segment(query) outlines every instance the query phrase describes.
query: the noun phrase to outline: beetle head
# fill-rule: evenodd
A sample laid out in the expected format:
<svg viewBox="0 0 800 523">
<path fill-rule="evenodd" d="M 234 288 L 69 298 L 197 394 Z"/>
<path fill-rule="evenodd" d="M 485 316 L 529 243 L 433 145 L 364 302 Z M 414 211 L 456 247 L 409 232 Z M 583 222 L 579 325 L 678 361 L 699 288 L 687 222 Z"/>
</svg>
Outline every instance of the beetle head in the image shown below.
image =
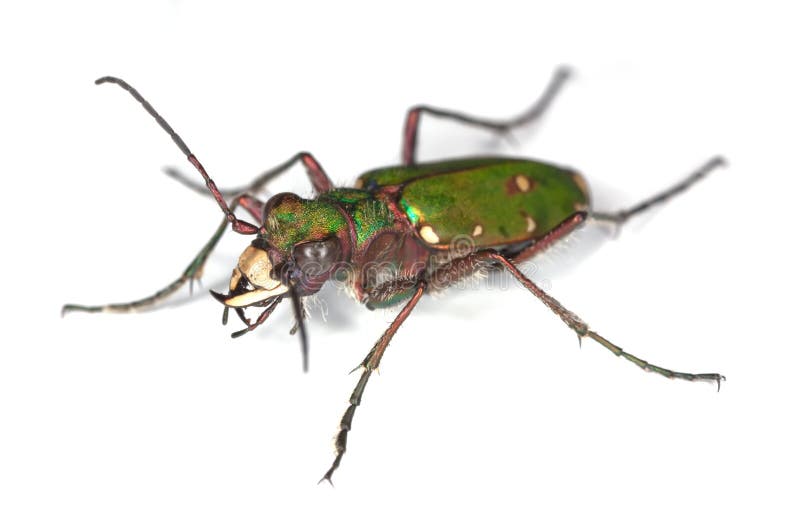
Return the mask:
<svg viewBox="0 0 800 523">
<path fill-rule="evenodd" d="M 342 265 L 349 251 L 349 227 L 341 212 L 332 204 L 315 200 L 305 200 L 293 194 L 284 193 L 273 196 L 267 203 L 264 210 L 264 231 L 242 253 L 230 281 L 230 295 L 213 294 L 225 305 L 235 308 L 264 305 L 276 297 L 288 294 L 291 286 L 300 297 L 318 292 L 324 284 Z"/>
</svg>

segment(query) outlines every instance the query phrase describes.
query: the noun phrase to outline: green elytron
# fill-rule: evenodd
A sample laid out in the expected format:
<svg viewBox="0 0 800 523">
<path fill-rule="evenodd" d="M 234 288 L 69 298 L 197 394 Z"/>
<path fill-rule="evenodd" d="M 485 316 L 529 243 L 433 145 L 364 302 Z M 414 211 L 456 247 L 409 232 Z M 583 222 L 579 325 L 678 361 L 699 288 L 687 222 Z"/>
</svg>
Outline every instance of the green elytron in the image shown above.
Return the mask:
<svg viewBox="0 0 800 523">
<path fill-rule="evenodd" d="M 395 333 L 427 291 L 448 286 L 485 269 L 505 269 L 582 338 L 588 337 L 642 368 L 673 378 L 719 382 L 725 378 L 717 373 L 695 374 L 672 371 L 641 360 L 589 329 L 588 325 L 520 272 L 516 263 L 532 258 L 590 218 L 620 223 L 686 189 L 725 161 L 716 156 L 678 184 L 629 209 L 614 213 L 593 212 L 585 179 L 574 170 L 532 160 L 504 158 L 470 158 L 418 164 L 415 159 L 418 126 L 422 113 L 447 118 L 502 134 L 542 116 L 569 74 L 560 68 L 539 100 L 521 116 L 507 121 L 493 121 L 426 106 L 417 106 L 407 112 L 401 165 L 373 170 L 360 176 L 354 188 L 336 188 L 312 155 L 303 151 L 238 191 L 220 191 L 195 156 L 169 125 L 136 90 L 120 79 L 105 76 L 95 83 L 115 83 L 128 91 L 160 124 L 203 177 L 206 185 L 200 185 L 173 171 L 168 172 L 184 184 L 213 197 L 226 216 L 219 227 L 178 279 L 152 296 L 132 302 L 99 306 L 65 305 L 63 311 L 126 312 L 152 306 L 199 277 L 207 259 L 229 224 L 236 233 L 256 236 L 243 252 L 232 274 L 227 295 L 210 291 L 224 306 L 223 323 L 227 323 L 229 309 L 233 309 L 246 327 L 232 334 L 236 338 L 262 325 L 283 299 L 291 301 L 307 370 L 307 345 L 303 301 L 332 279 L 347 284 L 355 298 L 371 309 L 403 304 L 395 319 L 361 363 L 362 372 L 341 422 L 336 441 L 336 458 L 322 479 L 330 480 L 345 452 L 348 432 L 367 383 Z M 298 162 L 304 166 L 316 195 L 309 200 L 290 193 L 277 194 L 264 203 L 253 195 L 270 181 Z M 233 212 L 240 206 L 254 218 L 255 224 L 238 218 Z M 245 311 L 258 311 L 256 318 L 246 316 Z"/>
</svg>

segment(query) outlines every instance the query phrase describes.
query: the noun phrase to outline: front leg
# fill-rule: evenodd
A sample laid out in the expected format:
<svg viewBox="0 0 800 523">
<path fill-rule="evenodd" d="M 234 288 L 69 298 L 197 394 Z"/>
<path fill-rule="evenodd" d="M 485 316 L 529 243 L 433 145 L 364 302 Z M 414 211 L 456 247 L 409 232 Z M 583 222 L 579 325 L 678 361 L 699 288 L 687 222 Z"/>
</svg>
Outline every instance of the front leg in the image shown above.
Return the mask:
<svg viewBox="0 0 800 523">
<path fill-rule="evenodd" d="M 411 285 L 415 290 L 413 295 L 374 346 L 362 363 L 363 370 L 358 382 L 350 397 L 348 407 L 340 422 L 339 430 L 335 440 L 336 456 L 331 466 L 320 481 L 326 480 L 332 484 L 332 475 L 339 466 L 347 445 L 347 435 L 352 426 L 352 422 L 356 409 L 360 404 L 366 385 L 373 371 L 377 369 L 384 353 L 394 335 L 413 310 L 426 289 L 426 285 L 424 281 L 399 280 L 394 282 L 390 282 L 382 286 L 382 291 L 385 296 L 393 292 L 406 293 Z"/>
<path fill-rule="evenodd" d="M 202 275 L 205 263 L 227 229 L 228 221 L 227 216 L 222 221 L 212 236 L 192 260 L 179 277 L 167 286 L 144 298 L 127 302 L 91 306 L 75 304 L 67 304 L 62 307 L 62 316 L 69 312 L 77 311 L 93 313 L 103 312 L 124 313 L 132 313 L 149 309 L 163 302 L 188 282 L 191 290 L 194 281 L 199 279 Z M 230 207 L 232 213 L 240 205 L 251 214 L 259 224 L 263 221 L 262 212 L 264 203 L 252 196 L 243 194 L 233 200 Z M 223 317 L 223 323 L 227 323 L 227 307 Z"/>
</svg>

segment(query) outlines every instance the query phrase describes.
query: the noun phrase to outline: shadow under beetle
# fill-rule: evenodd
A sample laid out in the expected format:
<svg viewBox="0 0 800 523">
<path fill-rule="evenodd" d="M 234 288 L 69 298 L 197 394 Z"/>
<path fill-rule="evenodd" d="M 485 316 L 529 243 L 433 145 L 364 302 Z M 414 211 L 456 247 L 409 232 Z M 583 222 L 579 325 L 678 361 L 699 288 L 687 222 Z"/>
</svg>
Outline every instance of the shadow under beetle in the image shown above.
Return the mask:
<svg viewBox="0 0 800 523">
<path fill-rule="evenodd" d="M 336 188 L 314 157 L 305 151 L 263 174 L 243 189 L 227 191 L 219 189 L 177 133 L 133 87 L 117 77 L 101 77 L 95 84 L 114 83 L 129 92 L 166 131 L 206 182 L 204 186 L 171 169 L 166 172 L 191 188 L 214 198 L 226 217 L 179 278 L 151 296 L 136 301 L 98 306 L 65 305 L 62 312 L 129 312 L 151 307 L 200 277 L 205 263 L 229 224 L 235 232 L 256 237 L 244 250 L 231 277 L 228 295 L 210 291 L 224 306 L 223 323 L 227 323 L 229 309 L 233 309 L 246 327 L 232 334 L 236 338 L 262 325 L 283 299 L 291 302 L 302 347 L 304 369 L 309 368 L 303 299 L 318 292 L 328 280 L 344 281 L 356 299 L 371 309 L 404 304 L 394 320 L 361 363 L 362 374 L 351 396 L 335 440 L 336 457 L 322 479 L 330 481 L 345 452 L 348 432 L 370 376 L 377 369 L 389 342 L 425 293 L 443 288 L 485 269 L 505 269 L 581 338 L 587 337 L 644 369 L 672 378 L 715 381 L 718 387 L 724 377 L 717 373 L 695 374 L 674 371 L 648 363 L 601 336 L 522 273 L 516 265 L 537 255 L 591 218 L 622 225 L 627 219 L 685 190 L 725 161 L 715 156 L 681 182 L 631 208 L 614 213 L 593 212 L 585 179 L 573 170 L 533 160 L 492 157 L 456 159 L 430 163 L 417 163 L 415 157 L 420 119 L 424 113 L 502 134 L 542 117 L 570 74 L 566 68 L 559 68 L 534 106 L 510 120 L 492 120 L 427 106 L 415 106 L 407 112 L 403 137 L 401 165 L 376 169 L 360 175 L 354 188 Z M 296 163 L 304 165 L 316 197 L 307 200 L 289 192 L 273 195 L 265 204 L 253 195 Z M 241 219 L 233 213 L 239 206 L 252 216 L 255 224 Z M 246 309 L 261 310 L 254 320 L 245 316 Z"/>
</svg>

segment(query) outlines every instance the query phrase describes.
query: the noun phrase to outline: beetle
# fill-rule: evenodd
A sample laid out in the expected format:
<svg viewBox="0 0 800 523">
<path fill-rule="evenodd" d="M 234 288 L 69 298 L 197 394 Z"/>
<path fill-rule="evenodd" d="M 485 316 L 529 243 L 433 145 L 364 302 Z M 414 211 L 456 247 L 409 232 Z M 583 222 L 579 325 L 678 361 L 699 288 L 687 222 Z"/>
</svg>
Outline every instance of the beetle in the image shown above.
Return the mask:
<svg viewBox="0 0 800 523">
<path fill-rule="evenodd" d="M 207 259 L 228 227 L 240 234 L 254 236 L 234 267 L 227 293 L 210 292 L 223 306 L 223 324 L 232 308 L 245 326 L 231 335 L 236 338 L 261 326 L 284 299 L 291 302 L 300 338 L 304 370 L 308 370 L 308 345 L 302 300 L 318 292 L 329 281 L 344 282 L 357 300 L 371 309 L 401 306 L 395 318 L 356 369 L 362 371 L 341 421 L 335 441 L 335 459 L 321 480 L 330 481 L 347 448 L 347 436 L 371 374 L 377 369 L 392 338 L 425 293 L 444 288 L 486 269 L 506 270 L 562 320 L 578 337 L 591 339 L 642 368 L 673 379 L 716 381 L 718 391 L 724 376 L 717 373 L 684 373 L 654 365 L 629 353 L 602 336 L 522 273 L 517 264 L 536 256 L 592 218 L 620 225 L 652 206 L 669 200 L 724 164 L 724 159 L 716 155 L 680 182 L 630 208 L 612 213 L 592 211 L 589 190 L 583 175 L 573 169 L 528 159 L 493 157 L 462 158 L 426 163 L 416 162 L 418 132 L 422 115 L 435 116 L 504 135 L 543 116 L 569 76 L 568 68 L 558 68 L 542 94 L 528 110 L 510 120 L 491 120 L 420 104 L 408 110 L 403 133 L 402 164 L 362 173 L 353 188 L 337 188 L 311 153 L 300 152 L 239 190 L 221 191 L 179 135 L 133 87 L 117 77 L 101 77 L 95 84 L 114 83 L 134 97 L 168 134 L 205 181 L 201 184 L 172 169 L 167 173 L 194 190 L 213 197 L 225 216 L 215 232 L 177 279 L 153 295 L 136 301 L 98 306 L 64 305 L 62 312 L 129 312 L 151 307 L 200 277 Z M 305 199 L 291 193 L 278 193 L 263 203 L 254 194 L 297 163 L 304 167 L 314 191 L 314 198 Z M 241 219 L 233 212 L 240 207 L 252 216 L 254 223 Z M 259 311 L 253 319 L 244 311 Z"/>
</svg>

